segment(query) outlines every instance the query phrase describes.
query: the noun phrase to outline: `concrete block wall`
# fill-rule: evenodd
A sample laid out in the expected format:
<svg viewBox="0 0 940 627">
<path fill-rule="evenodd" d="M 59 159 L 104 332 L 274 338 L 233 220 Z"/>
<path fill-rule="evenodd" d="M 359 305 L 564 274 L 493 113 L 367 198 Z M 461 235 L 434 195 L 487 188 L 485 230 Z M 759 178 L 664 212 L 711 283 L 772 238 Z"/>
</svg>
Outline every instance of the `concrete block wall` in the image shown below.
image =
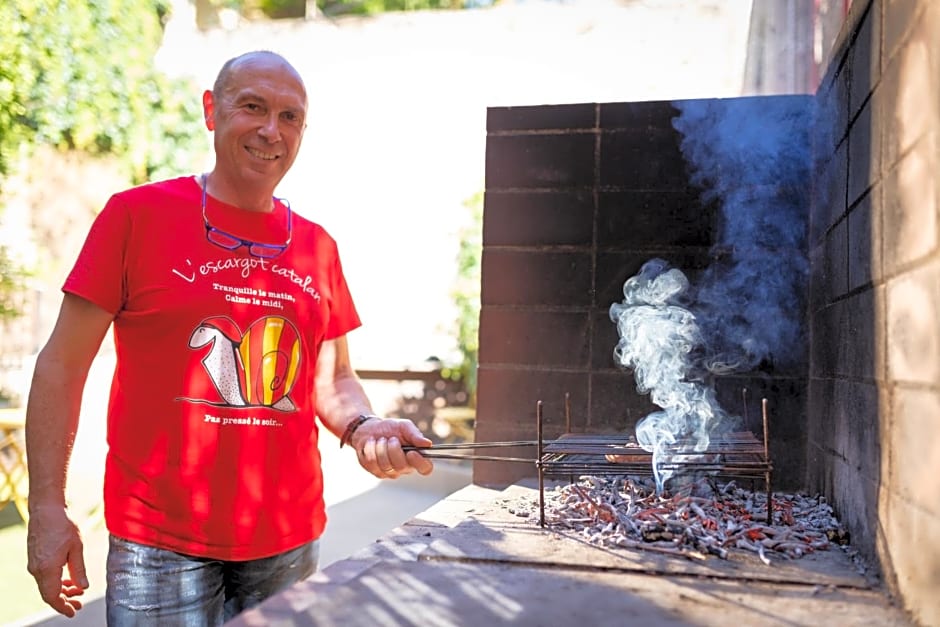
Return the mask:
<svg viewBox="0 0 940 627">
<path fill-rule="evenodd" d="M 810 232 L 812 269 L 810 314 L 811 346 L 807 488 L 827 494 L 852 533 L 852 544 L 880 566 L 887 584 L 920 625 L 940 625 L 940 479 L 940 178 L 940 3 L 930 0 L 855 0 L 817 94 L 818 108 L 815 187 Z"/>
<path fill-rule="evenodd" d="M 612 354 L 619 338 L 608 312 L 611 304 L 623 300 L 623 283 L 651 258 L 659 256 L 685 272 L 692 282 L 709 263 L 715 236 L 717 206 L 703 203 L 699 190 L 690 185 L 680 146 L 681 137 L 671 124 L 679 112 L 671 101 L 492 108 L 488 111 L 484 216 L 476 440 L 483 442 L 536 438 L 536 402 L 542 401 L 545 438 L 555 438 L 566 430 L 566 392 L 572 432 L 633 434 L 637 421 L 658 408 L 637 392 L 633 375 L 617 367 Z M 722 405 L 734 414 L 744 414 L 742 389 L 748 388 L 748 428 L 760 436 L 760 398 L 771 399 L 771 441 L 778 488 L 802 485 L 805 447 L 806 364 L 791 372 L 767 371 L 720 379 L 717 388 Z M 483 485 L 503 485 L 535 473 L 535 465 L 479 462 L 474 466 L 474 482 Z M 517 456 L 534 455 L 533 450 L 513 450 Z M 761 98 L 746 100 L 760 111 Z"/>
</svg>

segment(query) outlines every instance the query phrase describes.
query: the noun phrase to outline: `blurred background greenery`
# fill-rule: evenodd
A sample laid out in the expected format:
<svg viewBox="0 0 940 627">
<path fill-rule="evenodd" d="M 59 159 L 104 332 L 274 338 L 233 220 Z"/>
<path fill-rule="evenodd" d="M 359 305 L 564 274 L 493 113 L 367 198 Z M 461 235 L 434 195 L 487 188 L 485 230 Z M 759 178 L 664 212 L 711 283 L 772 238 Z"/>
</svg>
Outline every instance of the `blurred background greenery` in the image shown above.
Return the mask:
<svg viewBox="0 0 940 627">
<path fill-rule="evenodd" d="M 29 371 L 23 356 L 33 354 L 43 338 L 27 338 L 17 323 L 39 315 L 34 283 L 58 284 L 56 279 L 71 262 L 93 216 L 100 208 L 99 198 L 123 187 L 199 170 L 206 158 L 207 147 L 199 96 L 202 85 L 162 73 L 154 62 L 173 8 L 173 0 L 1 0 L 0 5 L 0 224 L 5 208 L 29 195 L 28 207 L 42 206 L 42 213 L 26 211 L 36 251 L 32 256 L 21 254 L 23 234 L 4 225 L 0 237 L 0 374 L 15 356 L 19 370 Z M 457 259 L 442 261 L 454 264 L 455 284 L 453 291 L 459 314 L 452 327 L 459 354 L 456 362 L 444 364 L 441 374 L 472 389 L 475 384 L 477 315 L 479 308 L 479 255 L 481 250 L 482 192 L 465 203 L 467 218 Z M 4 582 L 0 612 L 1 625 L 45 610 L 31 577 L 26 576 L 25 524 L 13 504 L 0 503 L 0 579 Z M 449 9 L 482 6 L 454 0 L 366 0 L 359 2 L 316 1 L 316 10 L 325 15 L 369 15 L 390 10 Z M 304 16 L 309 4 L 295 0 L 204 0 L 216 8 L 233 10 L 251 21 Z M 106 543 L 90 540 L 107 533 L 94 509 L 78 512 L 91 547 Z M 0 378 L 0 407 L 24 403 Z M 91 179 L 87 173 L 88 164 L 105 167 L 109 176 Z M 68 168 L 76 172 L 70 176 L 60 176 Z M 101 562 L 102 555 L 87 557 Z"/>
</svg>

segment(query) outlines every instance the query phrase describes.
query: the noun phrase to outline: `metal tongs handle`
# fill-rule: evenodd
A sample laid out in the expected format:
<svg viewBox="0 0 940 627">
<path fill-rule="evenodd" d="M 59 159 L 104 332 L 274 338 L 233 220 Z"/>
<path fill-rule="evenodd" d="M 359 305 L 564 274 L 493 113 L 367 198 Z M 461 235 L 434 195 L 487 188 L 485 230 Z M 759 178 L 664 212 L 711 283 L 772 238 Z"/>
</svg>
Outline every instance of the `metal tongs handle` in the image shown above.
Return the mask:
<svg viewBox="0 0 940 627">
<path fill-rule="evenodd" d="M 525 458 L 488 455 L 464 454 L 453 454 L 445 451 L 514 447 L 535 446 L 539 443 L 534 440 L 520 440 L 516 441 L 490 442 L 486 443 L 466 443 L 436 444 L 431 447 L 418 447 L 407 445 L 402 447 L 404 452 L 415 451 L 428 458 L 444 459 L 490 461 L 536 463 L 535 458 Z"/>
</svg>

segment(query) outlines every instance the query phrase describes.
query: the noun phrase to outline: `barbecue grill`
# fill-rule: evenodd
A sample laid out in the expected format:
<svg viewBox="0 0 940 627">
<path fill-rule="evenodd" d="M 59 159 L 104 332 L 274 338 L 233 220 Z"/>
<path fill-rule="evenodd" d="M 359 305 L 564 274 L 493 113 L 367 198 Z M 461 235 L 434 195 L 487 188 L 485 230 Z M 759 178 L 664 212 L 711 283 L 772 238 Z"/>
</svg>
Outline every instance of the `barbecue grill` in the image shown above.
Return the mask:
<svg viewBox="0 0 940 627">
<path fill-rule="evenodd" d="M 633 437 L 620 434 L 596 435 L 571 433 L 570 400 L 566 393 L 565 402 L 566 433 L 555 440 L 547 441 L 543 440 L 543 421 L 542 400 L 536 405 L 538 458 L 536 462 L 538 471 L 540 504 L 540 526 L 545 527 L 544 486 L 546 477 L 567 477 L 572 481 L 581 475 L 623 475 L 646 476 L 654 474 L 653 453 L 640 447 Z M 763 442 L 758 441 L 751 431 L 732 432 L 711 437 L 708 447 L 703 451 L 693 451 L 690 442 L 679 440 L 664 449 L 665 461 L 660 462 L 660 469 L 679 472 L 708 474 L 720 477 L 764 479 L 767 498 L 767 521 L 771 524 L 773 515 L 772 472 L 768 439 L 768 403 L 766 397 L 762 401 Z M 744 389 L 745 424 L 747 424 L 746 393 Z"/>
</svg>

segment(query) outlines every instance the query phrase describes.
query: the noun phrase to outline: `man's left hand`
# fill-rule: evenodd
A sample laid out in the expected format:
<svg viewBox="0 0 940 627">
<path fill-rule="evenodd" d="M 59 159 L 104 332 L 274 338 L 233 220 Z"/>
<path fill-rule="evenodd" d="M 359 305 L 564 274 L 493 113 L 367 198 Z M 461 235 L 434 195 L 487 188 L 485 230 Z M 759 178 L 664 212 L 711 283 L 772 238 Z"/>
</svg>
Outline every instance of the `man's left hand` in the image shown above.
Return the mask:
<svg viewBox="0 0 940 627">
<path fill-rule="evenodd" d="M 432 445 L 431 440 L 424 436 L 414 423 L 408 419 L 385 418 L 372 418 L 361 425 L 354 433 L 351 443 L 355 448 L 361 466 L 376 477 L 383 478 L 396 478 L 416 471 L 422 475 L 429 475 L 433 469 L 433 463 L 416 451 L 404 451 L 401 446 L 408 445 L 424 448 Z"/>
</svg>

